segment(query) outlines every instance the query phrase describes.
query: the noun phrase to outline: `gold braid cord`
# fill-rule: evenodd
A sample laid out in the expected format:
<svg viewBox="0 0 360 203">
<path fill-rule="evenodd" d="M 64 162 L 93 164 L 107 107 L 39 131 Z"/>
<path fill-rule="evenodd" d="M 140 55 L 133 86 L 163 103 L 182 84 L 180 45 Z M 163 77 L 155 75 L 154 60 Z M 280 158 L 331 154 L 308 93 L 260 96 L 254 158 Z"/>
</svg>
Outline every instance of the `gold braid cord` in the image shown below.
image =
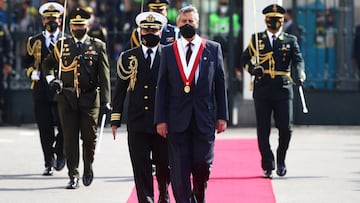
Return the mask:
<svg viewBox="0 0 360 203">
<path fill-rule="evenodd" d="M 138 64 L 138 62 L 137 58 L 133 55 L 132 55 L 128 58 L 129 60 L 129 65 L 127 69 L 124 68 L 122 62 L 122 60 L 123 54 L 121 54 L 118 61 L 117 65 L 118 69 L 117 68 L 117 73 L 120 79 L 125 80 L 129 80 L 130 78 L 128 89 L 127 87 L 127 91 L 131 91 L 134 90 L 135 84 L 137 80 Z"/>
<path fill-rule="evenodd" d="M 258 65 L 265 63 L 267 61 L 269 61 L 269 69 L 271 78 L 275 78 L 275 62 L 273 56 L 273 52 L 268 52 L 264 54 L 259 54 L 256 50 L 252 41 L 251 39 L 250 46 L 250 53 L 253 57 L 257 57 L 258 54 L 259 56 L 259 64 L 255 64 Z"/>
<path fill-rule="evenodd" d="M 27 45 L 27 51 L 30 56 L 34 56 L 35 61 L 34 62 L 34 70 L 36 70 L 36 72 L 39 68 L 41 60 L 41 47 L 42 45 L 41 40 L 36 40 L 33 44 L 33 46 L 32 47 L 30 43 L 31 39 L 31 36 L 28 40 Z M 36 81 L 34 79 L 31 84 L 31 89 L 33 89 Z"/>
<path fill-rule="evenodd" d="M 79 58 L 79 56 L 75 56 L 71 64 L 67 66 L 64 65 L 64 63 L 61 63 L 61 71 L 64 72 L 68 72 L 73 71 L 74 76 L 74 80 L 73 84 L 77 94 L 77 96 L 78 98 L 80 94 L 79 87 L 78 73 L 77 66 Z M 60 59 L 60 52 L 57 46 L 54 47 L 56 48 L 54 48 L 56 60 L 59 61 Z"/>
<path fill-rule="evenodd" d="M 292 83 L 293 81 L 291 77 L 291 73 L 286 71 L 279 71 L 275 70 L 275 61 L 273 57 L 273 51 L 263 54 L 259 54 L 259 65 L 265 63 L 267 60 L 269 64 L 269 69 L 265 69 L 264 72 L 265 74 L 269 74 L 272 79 L 274 79 L 276 75 L 277 76 L 287 76 Z M 250 49 L 252 53 L 253 57 L 257 57 L 257 53 L 251 40 L 250 45 Z"/>
</svg>

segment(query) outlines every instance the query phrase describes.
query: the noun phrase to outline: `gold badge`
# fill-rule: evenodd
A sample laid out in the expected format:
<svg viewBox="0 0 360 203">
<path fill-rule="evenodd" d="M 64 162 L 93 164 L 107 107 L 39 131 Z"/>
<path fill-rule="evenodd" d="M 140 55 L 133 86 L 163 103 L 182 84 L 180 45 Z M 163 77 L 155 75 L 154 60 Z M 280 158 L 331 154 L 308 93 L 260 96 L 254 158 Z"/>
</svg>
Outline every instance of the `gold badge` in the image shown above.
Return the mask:
<svg viewBox="0 0 360 203">
<path fill-rule="evenodd" d="M 190 91 L 190 86 L 188 85 L 187 84 L 184 88 L 184 92 L 187 93 L 191 92 Z"/>
</svg>

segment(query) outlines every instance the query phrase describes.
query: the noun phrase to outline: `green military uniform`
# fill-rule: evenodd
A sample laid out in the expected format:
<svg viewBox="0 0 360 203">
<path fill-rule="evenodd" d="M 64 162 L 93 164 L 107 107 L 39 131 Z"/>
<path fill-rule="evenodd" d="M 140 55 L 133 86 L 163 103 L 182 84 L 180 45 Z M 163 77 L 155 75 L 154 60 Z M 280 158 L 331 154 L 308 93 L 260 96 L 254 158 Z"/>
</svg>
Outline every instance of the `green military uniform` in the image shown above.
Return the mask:
<svg viewBox="0 0 360 203">
<path fill-rule="evenodd" d="M 91 184 L 93 174 L 92 169 L 92 164 L 94 160 L 95 149 L 97 134 L 97 124 L 100 105 L 104 105 L 110 102 L 110 81 L 109 66 L 105 43 L 98 39 L 89 37 L 85 34 L 81 41 L 74 37 L 65 38 L 58 41 L 54 49 L 43 62 L 43 71 L 47 76 L 48 82 L 53 83 L 51 79 L 58 76 L 56 64 L 61 60 L 61 80 L 63 84 L 62 91 L 54 97 L 58 101 L 60 119 L 63 127 L 65 153 L 70 181 L 74 183 L 74 187 L 67 187 L 72 189 L 77 187 L 77 183 L 79 176 L 78 166 L 79 164 L 79 130 L 81 133 L 81 138 L 83 142 L 84 175 L 82 180 L 86 186 L 84 177 L 91 177 Z M 85 24 L 89 14 L 78 8 L 70 14 L 70 24 Z M 61 52 L 61 43 L 63 42 L 62 55 Z M 83 42 L 78 48 L 78 42 Z"/>
</svg>

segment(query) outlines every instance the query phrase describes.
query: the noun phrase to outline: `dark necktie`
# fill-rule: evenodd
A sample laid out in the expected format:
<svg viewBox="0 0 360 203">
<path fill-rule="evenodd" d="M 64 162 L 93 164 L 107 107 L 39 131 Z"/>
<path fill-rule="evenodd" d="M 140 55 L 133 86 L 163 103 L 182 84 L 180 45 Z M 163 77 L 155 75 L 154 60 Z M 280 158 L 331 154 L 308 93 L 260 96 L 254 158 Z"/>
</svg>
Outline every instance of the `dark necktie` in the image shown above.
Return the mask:
<svg viewBox="0 0 360 203">
<path fill-rule="evenodd" d="M 149 48 L 147 51 L 147 56 L 146 60 L 149 66 L 150 68 L 151 66 L 151 55 L 153 51 L 151 51 L 153 50 Z"/>
<path fill-rule="evenodd" d="M 82 42 L 79 41 L 75 44 L 77 44 L 77 54 L 80 55 L 81 54 L 81 50 Z"/>
<path fill-rule="evenodd" d="M 54 45 L 54 35 L 50 35 L 50 40 L 49 47 L 48 47 L 50 51 L 52 51 L 54 47 L 53 43 Z"/>
<path fill-rule="evenodd" d="M 191 47 L 192 43 L 188 43 L 187 47 L 188 45 L 188 48 L 186 54 L 186 62 L 188 65 L 192 52 L 192 51 Z"/>
<path fill-rule="evenodd" d="M 272 35 L 272 47 L 276 46 L 275 45 L 276 35 Z"/>
</svg>

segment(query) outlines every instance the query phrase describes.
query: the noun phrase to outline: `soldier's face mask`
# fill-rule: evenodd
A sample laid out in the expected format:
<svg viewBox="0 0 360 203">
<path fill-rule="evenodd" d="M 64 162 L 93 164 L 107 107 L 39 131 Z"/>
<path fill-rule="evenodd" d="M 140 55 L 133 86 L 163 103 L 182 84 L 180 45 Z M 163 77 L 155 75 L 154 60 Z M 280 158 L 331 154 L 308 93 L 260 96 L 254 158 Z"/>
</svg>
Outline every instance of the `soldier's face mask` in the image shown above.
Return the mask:
<svg viewBox="0 0 360 203">
<path fill-rule="evenodd" d="M 87 29 L 85 28 L 83 29 L 81 29 L 71 30 L 71 34 L 76 38 L 80 40 L 81 39 L 84 37 L 87 32 Z"/>
<path fill-rule="evenodd" d="M 160 41 L 160 37 L 159 35 L 151 34 L 142 34 L 141 36 L 141 40 L 142 44 L 148 47 L 152 47 L 156 46 L 159 42 Z"/>
<path fill-rule="evenodd" d="M 180 27 L 180 31 L 181 35 L 185 38 L 192 38 L 196 33 L 196 28 L 194 26 L 187 24 L 184 25 Z"/>
<path fill-rule="evenodd" d="M 270 18 L 266 18 L 266 25 L 268 29 L 275 30 L 279 30 L 282 24 L 282 18 L 276 17 L 268 17 Z"/>
<path fill-rule="evenodd" d="M 58 23 L 55 21 L 50 21 L 45 24 L 45 28 L 48 32 L 53 33 L 57 30 L 58 26 Z"/>
</svg>

